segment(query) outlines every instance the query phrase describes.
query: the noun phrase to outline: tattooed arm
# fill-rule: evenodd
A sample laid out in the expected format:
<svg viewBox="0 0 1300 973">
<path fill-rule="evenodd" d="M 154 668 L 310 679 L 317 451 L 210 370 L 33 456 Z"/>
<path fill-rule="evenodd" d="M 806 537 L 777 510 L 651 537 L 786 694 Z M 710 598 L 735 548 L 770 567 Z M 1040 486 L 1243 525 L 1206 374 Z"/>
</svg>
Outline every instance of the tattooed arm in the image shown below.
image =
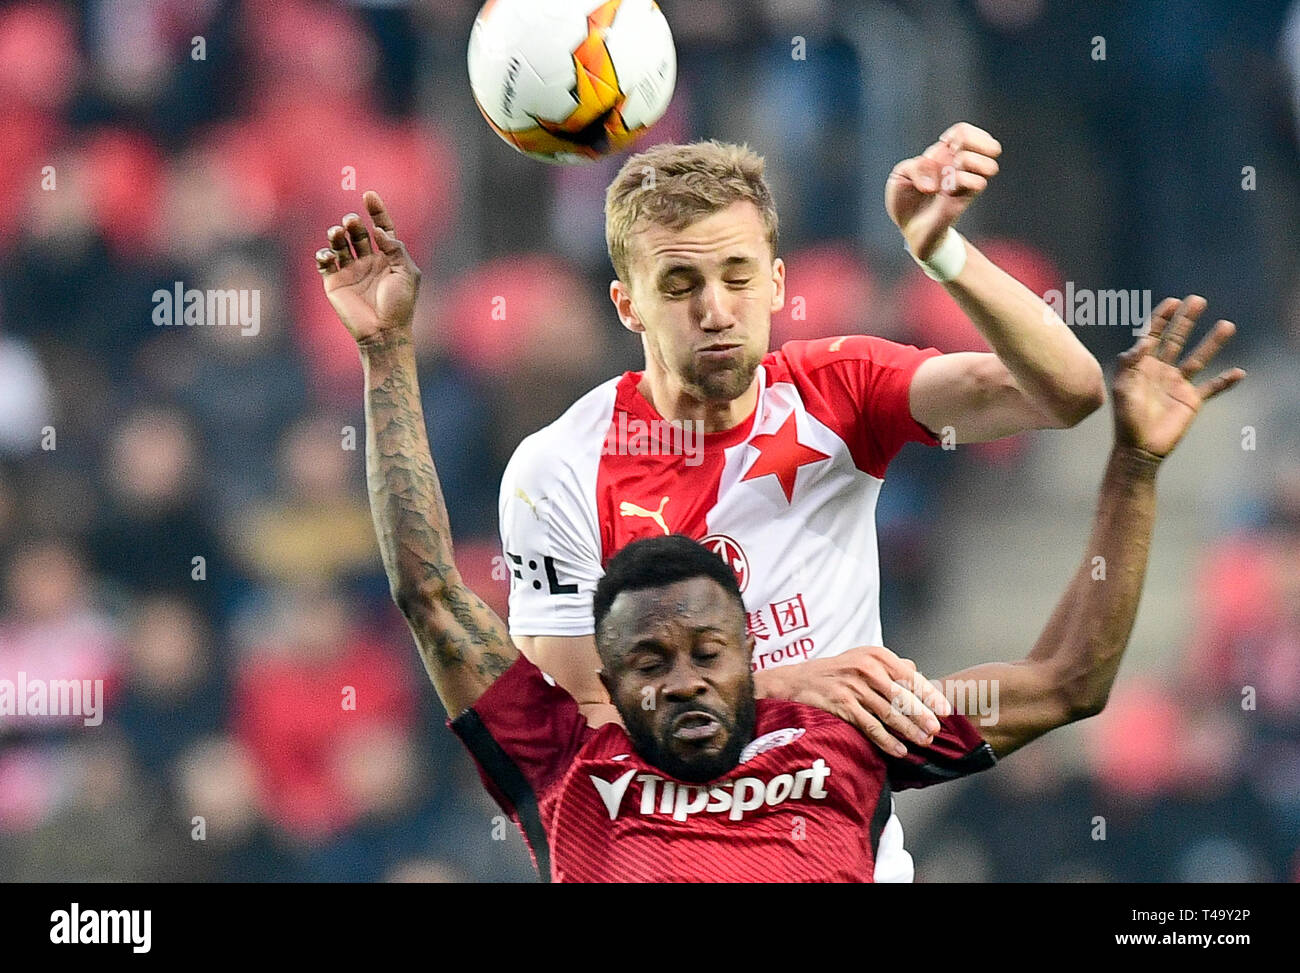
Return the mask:
<svg viewBox="0 0 1300 973">
<path fill-rule="evenodd" d="M 425 667 L 449 715 L 456 716 L 472 705 L 519 655 L 499 617 L 465 585 L 455 565 L 445 504 L 430 453 L 421 406 L 411 326 L 420 273 L 401 242 L 393 234 L 393 224 L 377 194 L 366 193 L 365 202 L 375 224 L 373 247 L 364 220 L 352 213 L 327 233 L 330 246 L 316 253 L 327 296 L 360 349 L 365 374 L 366 464 L 371 510 L 392 596 L 411 627 Z"/>
<path fill-rule="evenodd" d="M 367 475 L 372 513 L 391 590 L 416 639 L 425 666 L 449 714 L 455 716 L 473 704 L 518 655 L 500 618 L 465 585 L 455 566 L 445 505 L 429 450 L 421 407 L 410 331 L 390 333 L 360 345 L 366 378 Z"/>
</svg>

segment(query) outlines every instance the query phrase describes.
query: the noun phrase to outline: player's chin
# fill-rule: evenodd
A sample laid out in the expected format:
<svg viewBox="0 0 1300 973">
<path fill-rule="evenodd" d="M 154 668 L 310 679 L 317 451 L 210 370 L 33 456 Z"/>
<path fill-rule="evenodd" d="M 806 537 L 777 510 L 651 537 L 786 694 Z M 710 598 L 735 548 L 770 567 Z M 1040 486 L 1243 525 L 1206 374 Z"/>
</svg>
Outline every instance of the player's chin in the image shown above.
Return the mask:
<svg viewBox="0 0 1300 973">
<path fill-rule="evenodd" d="M 745 392 L 753 382 L 758 362 L 737 361 L 729 363 L 718 363 L 701 367 L 696 369 L 693 384 L 703 393 L 703 397 L 709 400 L 728 401 L 737 398 Z"/>
<path fill-rule="evenodd" d="M 706 740 L 682 740 L 671 736 L 660 742 L 664 752 L 670 756 L 672 766 L 670 772 L 681 780 L 696 782 L 702 782 L 714 779 L 731 768 L 735 761 L 729 756 L 731 736 L 727 728 L 719 728 L 714 736 Z"/>
</svg>

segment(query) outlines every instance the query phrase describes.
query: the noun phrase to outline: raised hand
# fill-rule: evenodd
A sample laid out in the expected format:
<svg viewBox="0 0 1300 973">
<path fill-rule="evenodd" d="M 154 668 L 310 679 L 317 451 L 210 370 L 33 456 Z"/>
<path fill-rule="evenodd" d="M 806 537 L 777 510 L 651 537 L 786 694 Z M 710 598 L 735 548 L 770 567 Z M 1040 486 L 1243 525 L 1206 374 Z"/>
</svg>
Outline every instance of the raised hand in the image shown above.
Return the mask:
<svg viewBox="0 0 1300 973">
<path fill-rule="evenodd" d="M 980 193 L 999 170 L 997 159 L 1003 151 L 1000 143 L 986 131 L 962 121 L 952 126 L 921 155 L 903 161 L 894 167 L 886 183 L 886 208 L 891 218 L 902 232 L 909 250 L 920 259 L 927 259 L 941 242 L 948 229 Z"/>
<path fill-rule="evenodd" d="M 1240 367 L 1224 370 L 1211 380 L 1198 386 L 1191 383 L 1235 332 L 1233 323 L 1220 319 L 1206 337 L 1178 364 L 1178 358 L 1196 321 L 1207 305 L 1204 298 L 1193 295 L 1181 301 L 1167 297 L 1152 313 L 1150 331 L 1119 357 L 1120 365 L 1113 382 L 1116 445 L 1134 447 L 1161 459 L 1169 454 L 1185 434 L 1203 403 L 1239 382 L 1246 374 Z"/>
<path fill-rule="evenodd" d="M 404 245 L 395 235 L 394 224 L 378 194 L 368 190 L 362 198 L 374 224 L 373 244 L 365 222 L 357 213 L 350 213 L 326 232 L 329 246 L 316 251 L 317 265 L 323 279 L 325 293 L 340 319 L 358 344 L 372 341 L 382 334 L 411 325 L 421 274 Z"/>
</svg>

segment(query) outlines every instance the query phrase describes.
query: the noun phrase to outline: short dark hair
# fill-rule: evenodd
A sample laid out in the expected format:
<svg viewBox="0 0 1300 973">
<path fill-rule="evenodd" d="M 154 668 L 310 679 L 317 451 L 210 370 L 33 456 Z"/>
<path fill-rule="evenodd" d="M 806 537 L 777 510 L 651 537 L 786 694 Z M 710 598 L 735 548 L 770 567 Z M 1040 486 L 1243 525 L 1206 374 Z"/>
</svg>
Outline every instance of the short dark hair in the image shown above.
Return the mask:
<svg viewBox="0 0 1300 973">
<path fill-rule="evenodd" d="M 705 577 L 714 580 L 731 596 L 743 614 L 744 604 L 734 572 L 719 555 L 686 536 L 677 534 L 634 541 L 620 550 L 608 564 L 606 572 L 597 585 L 593 601 L 594 624 L 598 649 L 603 646 L 602 627 L 613 603 L 621 592 L 656 588 L 697 577 Z"/>
</svg>

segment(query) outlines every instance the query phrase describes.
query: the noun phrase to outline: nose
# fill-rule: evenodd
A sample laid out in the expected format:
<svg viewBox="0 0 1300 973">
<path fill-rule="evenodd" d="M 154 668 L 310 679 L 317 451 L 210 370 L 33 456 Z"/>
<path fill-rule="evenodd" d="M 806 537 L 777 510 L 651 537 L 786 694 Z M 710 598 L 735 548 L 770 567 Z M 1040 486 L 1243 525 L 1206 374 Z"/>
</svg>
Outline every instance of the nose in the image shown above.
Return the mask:
<svg viewBox="0 0 1300 973">
<path fill-rule="evenodd" d="M 688 701 L 703 695 L 709 688 L 689 659 L 679 659 L 674 665 L 661 687 L 661 691 L 666 699 L 676 702 Z"/>
<path fill-rule="evenodd" d="M 716 281 L 705 285 L 700 290 L 700 325 L 703 330 L 713 332 L 724 331 L 734 326 L 735 318 L 731 312 L 729 296 L 724 283 Z"/>
</svg>

